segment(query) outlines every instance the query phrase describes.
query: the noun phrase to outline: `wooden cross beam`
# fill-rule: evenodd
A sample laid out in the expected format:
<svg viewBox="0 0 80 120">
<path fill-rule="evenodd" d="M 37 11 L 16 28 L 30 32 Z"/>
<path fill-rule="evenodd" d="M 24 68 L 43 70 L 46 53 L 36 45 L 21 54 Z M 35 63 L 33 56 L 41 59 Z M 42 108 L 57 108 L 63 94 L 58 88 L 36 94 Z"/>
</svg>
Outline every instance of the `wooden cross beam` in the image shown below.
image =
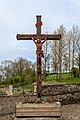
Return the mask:
<svg viewBox="0 0 80 120">
<path fill-rule="evenodd" d="M 46 36 L 48 36 L 47 40 L 60 40 L 61 39 L 61 35 L 60 34 L 56 35 L 50 34 L 39 34 L 41 35 L 33 34 L 17 34 L 17 40 L 32 40 L 32 36 L 31 38 L 32 35 L 35 40 L 39 39 L 44 40 Z"/>
<path fill-rule="evenodd" d="M 41 20 L 41 16 L 37 16 L 36 18 L 37 18 L 36 26 L 37 30 L 36 28 L 37 32 L 37 34 L 17 34 L 16 38 L 18 39 L 16 40 L 32 40 L 35 42 L 37 49 L 36 54 L 37 52 L 37 96 L 40 97 L 41 97 L 42 85 L 42 65 L 41 61 L 42 55 L 42 46 L 43 42 L 40 41 L 43 40 L 44 40 L 45 43 L 45 40 L 60 40 L 61 39 L 61 35 L 59 34 L 54 34 L 56 35 L 52 34 L 41 34 L 41 28 L 42 24 Z M 40 40 L 39 44 L 38 41 L 38 40 Z M 36 39 L 37 41 L 36 43 L 35 41 Z"/>
</svg>

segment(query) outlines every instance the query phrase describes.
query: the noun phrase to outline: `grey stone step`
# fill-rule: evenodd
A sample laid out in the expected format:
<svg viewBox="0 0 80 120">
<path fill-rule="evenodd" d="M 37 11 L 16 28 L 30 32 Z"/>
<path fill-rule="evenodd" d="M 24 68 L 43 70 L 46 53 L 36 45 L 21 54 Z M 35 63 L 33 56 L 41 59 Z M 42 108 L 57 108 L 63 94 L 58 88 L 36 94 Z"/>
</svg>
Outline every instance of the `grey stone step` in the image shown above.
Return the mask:
<svg viewBox="0 0 80 120">
<path fill-rule="evenodd" d="M 29 117 L 25 118 L 16 118 L 13 120 L 61 120 L 59 118 L 47 117 L 34 117 L 28 118 Z"/>
</svg>

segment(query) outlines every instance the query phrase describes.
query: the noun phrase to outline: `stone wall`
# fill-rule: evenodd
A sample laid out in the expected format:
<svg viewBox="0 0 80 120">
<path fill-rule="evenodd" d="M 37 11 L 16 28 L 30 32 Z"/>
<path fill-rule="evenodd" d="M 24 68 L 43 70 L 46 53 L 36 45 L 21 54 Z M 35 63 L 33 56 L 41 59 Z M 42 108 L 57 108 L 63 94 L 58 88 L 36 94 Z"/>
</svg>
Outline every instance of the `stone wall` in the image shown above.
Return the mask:
<svg viewBox="0 0 80 120">
<path fill-rule="evenodd" d="M 48 96 L 48 100 L 54 102 L 55 101 L 59 101 L 63 104 L 69 104 L 80 103 L 80 84 L 70 84 L 72 85 L 68 84 L 63 84 L 61 85 L 53 85 L 43 86 L 42 89 L 42 95 Z"/>
<path fill-rule="evenodd" d="M 20 101 L 24 98 L 21 96 L 0 96 L 0 115 L 5 115 L 15 113 L 15 106 L 16 102 Z"/>
<path fill-rule="evenodd" d="M 69 92 L 70 94 L 70 92 L 73 93 L 76 91 L 76 92 L 80 92 L 80 84 L 70 84 L 72 85 L 68 84 L 62 84 L 58 85 L 51 85 L 43 86 L 42 89 L 42 95 L 57 95 L 67 93 Z"/>
<path fill-rule="evenodd" d="M 42 94 L 46 96 L 48 93 L 47 100 L 50 102 L 59 101 L 63 104 L 69 104 L 76 103 L 80 103 L 80 91 L 79 93 L 80 89 L 80 84 L 74 84 L 72 85 L 56 85 L 48 86 L 44 86 L 42 90 Z M 31 99 L 34 97 L 37 97 L 34 95 L 22 95 L 18 96 L 0 96 L 0 115 L 14 114 L 15 112 L 15 106 L 16 102 L 22 101 L 23 102 L 24 100 Z M 63 94 L 64 93 L 69 92 L 67 91 L 72 92 L 73 90 L 73 93 L 69 94 Z M 63 93 L 61 94 L 63 95 L 58 95 L 61 93 Z M 74 92 L 75 90 L 76 92 L 75 94 Z"/>
</svg>

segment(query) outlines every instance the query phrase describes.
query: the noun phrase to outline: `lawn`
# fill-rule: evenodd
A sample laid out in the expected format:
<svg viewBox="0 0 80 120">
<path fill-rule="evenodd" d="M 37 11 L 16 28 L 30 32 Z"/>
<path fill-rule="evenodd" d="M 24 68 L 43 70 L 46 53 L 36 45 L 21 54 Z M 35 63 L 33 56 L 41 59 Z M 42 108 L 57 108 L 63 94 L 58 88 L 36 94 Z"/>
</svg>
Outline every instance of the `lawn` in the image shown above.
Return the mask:
<svg viewBox="0 0 80 120">
<path fill-rule="evenodd" d="M 78 77 L 74 77 L 76 78 L 70 77 L 72 76 L 68 73 L 63 73 L 61 79 L 60 80 L 56 79 L 56 74 L 47 75 L 46 80 L 46 82 L 53 84 L 63 84 L 61 83 L 66 84 L 64 83 L 69 84 L 76 83 L 80 83 L 80 78 Z"/>
<path fill-rule="evenodd" d="M 46 76 L 46 80 L 44 81 L 42 81 L 42 85 L 48 85 L 61 84 L 75 84 L 80 83 L 80 78 L 77 77 L 73 78 L 72 78 L 70 74 L 66 73 L 62 74 L 62 75 L 61 79 L 56 79 L 56 74 L 49 74 Z M 15 92 L 13 93 L 18 94 L 28 91 L 33 91 L 35 85 L 37 85 L 35 81 L 34 83 L 30 84 L 26 84 L 24 83 L 23 85 L 21 84 L 20 83 L 15 86 L 12 86 L 16 89 L 14 90 Z M 7 86 L 3 86 L 2 84 L 2 88 L 3 88 Z M 1 91 L 0 91 L 1 93 L 3 92 Z"/>
</svg>

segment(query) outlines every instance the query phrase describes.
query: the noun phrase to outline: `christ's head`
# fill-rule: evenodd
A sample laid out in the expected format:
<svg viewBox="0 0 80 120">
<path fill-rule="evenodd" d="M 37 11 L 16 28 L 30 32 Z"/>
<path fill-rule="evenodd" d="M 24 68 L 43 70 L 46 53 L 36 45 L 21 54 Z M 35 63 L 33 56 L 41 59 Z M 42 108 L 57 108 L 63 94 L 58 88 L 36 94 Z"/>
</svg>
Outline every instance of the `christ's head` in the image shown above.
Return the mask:
<svg viewBox="0 0 80 120">
<path fill-rule="evenodd" d="M 41 43 L 41 40 L 39 39 L 37 39 L 37 43 Z"/>
</svg>

